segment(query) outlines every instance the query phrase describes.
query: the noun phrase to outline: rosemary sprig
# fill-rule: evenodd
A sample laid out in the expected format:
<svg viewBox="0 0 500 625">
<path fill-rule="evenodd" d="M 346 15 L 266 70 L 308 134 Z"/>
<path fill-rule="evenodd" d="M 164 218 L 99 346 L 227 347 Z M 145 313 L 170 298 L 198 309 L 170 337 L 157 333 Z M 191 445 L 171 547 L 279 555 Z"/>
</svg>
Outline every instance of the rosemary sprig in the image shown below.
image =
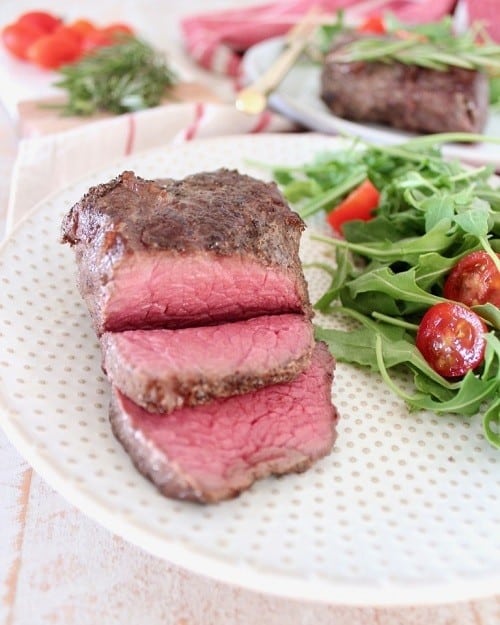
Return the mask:
<svg viewBox="0 0 500 625">
<path fill-rule="evenodd" d="M 479 24 L 475 25 L 468 31 L 462 34 L 454 34 L 450 20 L 446 19 L 428 26 L 410 26 L 399 23 L 393 19 L 388 21 L 387 35 L 364 36 L 342 45 L 331 53 L 332 60 L 339 63 L 349 63 L 358 61 L 391 63 L 396 62 L 424 67 L 445 72 L 451 67 L 459 67 L 472 70 L 482 71 L 490 76 L 500 76 L 500 47 L 485 36 Z M 341 32 L 350 32 L 344 28 Z M 339 35 L 337 28 L 334 35 Z M 479 36 L 483 43 L 478 43 Z"/>
<path fill-rule="evenodd" d="M 149 44 L 135 37 L 126 37 L 116 44 L 98 49 L 75 64 L 63 66 L 59 71 L 63 78 L 54 85 L 67 91 L 68 101 L 60 107 L 63 114 L 85 116 L 101 111 L 107 111 L 119 114 L 149 108 L 159 104 L 167 88 L 173 85 L 176 80 L 164 57 Z"/>
<path fill-rule="evenodd" d="M 333 53 L 331 58 L 339 63 L 347 63 L 359 61 L 376 61 L 388 63 L 393 62 L 398 62 L 408 65 L 414 65 L 444 71 L 454 66 L 472 70 L 481 70 L 490 75 L 500 75 L 500 46 L 482 48 L 477 46 L 467 50 L 460 48 L 447 47 L 429 42 L 422 42 L 421 38 L 416 36 L 398 40 L 391 40 L 379 38 L 364 38 L 349 43 Z"/>
</svg>

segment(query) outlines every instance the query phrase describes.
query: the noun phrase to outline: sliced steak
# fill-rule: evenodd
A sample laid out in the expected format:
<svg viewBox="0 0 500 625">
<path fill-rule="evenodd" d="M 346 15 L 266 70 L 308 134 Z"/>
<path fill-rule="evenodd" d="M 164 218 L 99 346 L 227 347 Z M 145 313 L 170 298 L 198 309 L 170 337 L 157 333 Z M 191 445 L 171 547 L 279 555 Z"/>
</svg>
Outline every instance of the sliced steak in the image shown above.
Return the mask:
<svg viewBox="0 0 500 625">
<path fill-rule="evenodd" d="M 246 393 L 266 385 L 292 380 L 309 365 L 314 344 L 312 323 L 302 315 L 286 314 L 260 317 L 238 322 L 174 330 L 163 329 L 130 331 L 102 334 L 103 367 L 113 385 L 137 404 L 152 412 L 169 412 L 184 405 L 192 406 L 205 403 L 214 398 Z"/>
<path fill-rule="evenodd" d="M 312 314 L 298 253 L 304 223 L 288 206 L 274 183 L 266 183 L 234 171 L 221 169 L 213 172 L 195 174 L 182 180 L 146 181 L 127 171 L 110 182 L 93 188 L 72 208 L 63 221 L 62 240 L 74 246 L 78 268 L 78 286 L 90 312 L 96 332 L 164 327 L 177 328 L 245 319 L 264 314 L 291 313 Z"/>
<path fill-rule="evenodd" d="M 315 461 L 330 452 L 335 438 L 336 411 L 331 402 L 331 386 L 333 375 L 334 361 L 324 343 L 318 343 L 314 351 L 310 367 L 292 382 L 272 385 L 250 393 L 216 400 L 202 406 L 181 408 L 164 417 L 145 411 L 114 388 L 110 406 L 110 419 L 114 433 L 131 457 L 138 470 L 147 477 L 168 497 L 204 502 L 213 502 L 234 497 L 258 479 L 269 475 L 303 471 Z"/>
<path fill-rule="evenodd" d="M 488 114 L 489 87 L 488 78 L 483 73 L 456 67 L 441 71 L 399 63 L 359 62 L 344 63 L 338 61 L 339 52 L 354 39 L 352 35 L 338 40 L 326 57 L 321 76 L 321 97 L 330 110 L 339 117 L 357 121 L 379 123 L 410 131 L 428 133 L 451 132 L 481 132 L 485 126 Z"/>
</svg>

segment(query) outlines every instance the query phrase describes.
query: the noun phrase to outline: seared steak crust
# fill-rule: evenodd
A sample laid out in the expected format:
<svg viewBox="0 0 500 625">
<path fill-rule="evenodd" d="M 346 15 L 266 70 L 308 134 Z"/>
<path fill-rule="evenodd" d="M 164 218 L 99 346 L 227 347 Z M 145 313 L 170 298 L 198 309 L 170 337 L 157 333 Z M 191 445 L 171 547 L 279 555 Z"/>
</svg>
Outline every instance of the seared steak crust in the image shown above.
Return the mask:
<svg viewBox="0 0 500 625">
<path fill-rule="evenodd" d="M 134 251 L 154 248 L 182 253 L 203 250 L 222 255 L 250 254 L 267 264 L 294 264 L 290 254 L 290 237 L 295 238 L 304 230 L 304 224 L 298 215 L 291 211 L 274 183 L 266 183 L 233 170 L 221 169 L 213 172 L 198 173 L 179 180 L 166 179 L 153 181 L 144 180 L 128 170 L 110 182 L 92 188 L 70 212 L 63 222 L 63 241 L 73 244 L 92 243 L 100 230 L 110 228 L 116 236 L 107 237 L 105 251 L 113 256 L 113 251 L 120 255 Z"/>
<path fill-rule="evenodd" d="M 196 266 L 190 273 L 205 274 L 205 265 L 216 267 L 207 286 L 208 292 L 219 279 L 217 272 L 226 276 L 232 272 L 230 264 L 234 258 L 236 265 L 235 291 L 239 291 L 248 263 L 249 287 L 248 298 L 255 287 L 251 283 L 253 268 L 261 272 L 255 284 L 265 284 L 270 276 L 282 275 L 285 279 L 282 295 L 291 301 L 270 302 L 271 292 L 264 296 L 261 314 L 299 311 L 311 316 L 310 304 L 298 254 L 300 236 L 305 226 L 299 216 L 290 210 L 274 183 L 266 183 L 235 171 L 221 169 L 216 171 L 191 175 L 182 180 L 147 181 L 128 171 L 109 182 L 92 188 L 70 211 L 64 219 L 62 229 L 62 241 L 74 245 L 78 268 L 78 287 L 88 306 L 97 332 L 153 327 L 174 327 L 247 318 L 260 313 L 259 292 L 255 293 L 253 309 L 247 301 L 224 304 L 224 313 L 210 308 L 214 315 L 212 320 L 192 309 L 170 312 L 177 306 L 182 308 L 182 303 L 172 304 L 166 283 L 148 288 L 155 298 L 140 320 L 135 312 L 123 311 L 133 299 L 122 294 L 125 281 L 133 294 L 134 280 L 138 283 L 149 278 L 158 282 L 158 276 L 167 272 L 170 260 L 175 264 L 175 296 L 180 300 L 184 297 L 179 285 L 185 282 L 179 277 L 184 261 L 191 257 Z M 190 294 L 195 286 L 203 300 L 203 277 L 188 287 Z M 114 311 L 114 320 L 108 319 L 110 308 Z M 136 306 L 147 307 L 148 303 L 141 300 Z"/>
</svg>

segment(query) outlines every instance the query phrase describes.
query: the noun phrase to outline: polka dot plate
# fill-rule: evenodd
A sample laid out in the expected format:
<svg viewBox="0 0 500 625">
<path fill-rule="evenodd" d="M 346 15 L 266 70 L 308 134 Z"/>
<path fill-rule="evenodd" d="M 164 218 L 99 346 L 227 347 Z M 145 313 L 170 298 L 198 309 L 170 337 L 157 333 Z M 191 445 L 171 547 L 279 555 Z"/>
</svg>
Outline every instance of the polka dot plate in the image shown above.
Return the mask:
<svg viewBox="0 0 500 625">
<path fill-rule="evenodd" d="M 204 140 L 134 155 L 86 178 L 41 202 L 0 248 L 0 420 L 9 438 L 35 469 L 58 491 L 91 518 L 145 550 L 198 573 L 252 589 L 281 596 L 341 604 L 372 605 L 441 603 L 493 594 L 500 588 L 500 455 L 483 438 L 480 415 L 469 419 L 409 412 L 374 373 L 339 363 L 332 393 L 340 414 L 339 435 L 333 452 L 304 474 L 262 480 L 235 500 L 207 507 L 165 499 L 136 471 L 111 432 L 108 420 L 108 385 L 100 367 L 100 352 L 84 305 L 75 287 L 75 265 L 72 251 L 59 243 L 61 218 L 91 185 L 102 183 L 127 168 L 144 177 L 168 176 L 177 177 L 225 165 L 267 179 L 268 173 L 254 162 L 301 164 L 320 152 L 337 147 L 339 139 L 311 134 L 230 137 Z M 308 227 L 301 252 L 304 262 L 324 260 L 324 250 L 310 239 Z M 313 302 L 325 285 L 325 275 L 317 269 L 305 270 Z"/>
</svg>

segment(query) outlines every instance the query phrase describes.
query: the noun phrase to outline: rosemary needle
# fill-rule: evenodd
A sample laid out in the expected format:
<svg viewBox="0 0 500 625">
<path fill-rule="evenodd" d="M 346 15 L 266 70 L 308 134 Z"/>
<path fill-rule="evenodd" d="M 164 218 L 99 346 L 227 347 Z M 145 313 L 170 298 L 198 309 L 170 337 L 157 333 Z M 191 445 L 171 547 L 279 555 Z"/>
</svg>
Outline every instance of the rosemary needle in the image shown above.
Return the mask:
<svg viewBox="0 0 500 625">
<path fill-rule="evenodd" d="M 119 114 L 153 107 L 159 104 L 167 89 L 173 85 L 176 80 L 164 57 L 149 44 L 135 37 L 127 36 L 114 45 L 100 48 L 85 57 L 78 63 L 63 66 L 59 71 L 62 77 L 55 85 L 65 90 L 68 96 L 67 102 L 58 107 L 64 115 L 88 116 L 103 111 Z"/>
<path fill-rule="evenodd" d="M 342 45 L 331 53 L 331 59 L 341 63 L 362 61 L 371 62 L 377 61 L 387 63 L 396 62 L 445 71 L 454 66 L 472 70 L 483 71 L 491 77 L 500 75 L 500 46 L 491 41 L 480 29 L 479 24 L 462 34 L 454 33 L 450 19 L 445 19 L 431 24 L 413 26 L 399 23 L 393 19 L 388 19 L 385 35 L 362 36 Z M 325 53 L 329 46 L 325 47 L 329 39 L 329 33 L 333 34 L 333 40 L 339 34 L 353 32 L 350 28 L 343 26 L 341 15 L 337 23 L 323 28 L 321 47 Z"/>
</svg>

